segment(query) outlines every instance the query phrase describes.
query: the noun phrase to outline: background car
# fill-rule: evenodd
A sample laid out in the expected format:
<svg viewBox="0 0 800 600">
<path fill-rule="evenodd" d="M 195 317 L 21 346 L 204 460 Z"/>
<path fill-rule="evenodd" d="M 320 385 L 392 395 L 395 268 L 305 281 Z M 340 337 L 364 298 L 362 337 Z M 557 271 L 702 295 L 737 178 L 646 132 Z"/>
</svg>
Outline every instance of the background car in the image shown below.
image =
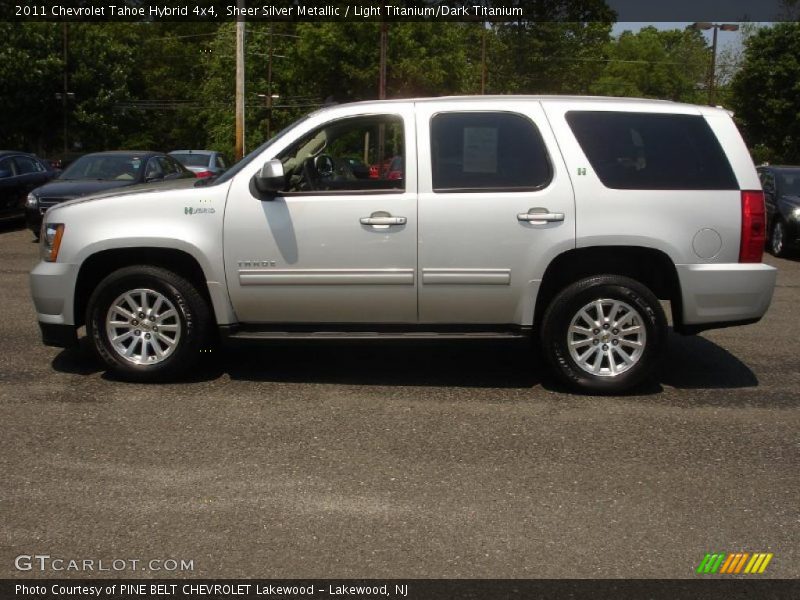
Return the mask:
<svg viewBox="0 0 800 600">
<path fill-rule="evenodd" d="M 33 155 L 21 152 L 11 151 L 0 151 L 0 221 L 24 218 L 26 197 L 30 191 L 54 178 L 58 174 L 46 162 Z"/>
<path fill-rule="evenodd" d="M 176 159 L 189 170 L 193 171 L 198 178 L 205 178 L 219 175 L 226 170 L 227 166 L 224 158 L 221 153 L 216 151 L 204 150 L 177 150 L 169 153 L 169 155 Z"/>
<path fill-rule="evenodd" d="M 25 203 L 25 214 L 28 226 L 38 239 L 42 216 L 48 208 L 65 201 L 90 194 L 133 185 L 165 181 L 182 178 L 195 178 L 194 173 L 185 168 L 174 158 L 162 153 L 147 151 L 112 151 L 84 155 L 71 164 L 58 178 L 34 190 L 29 194 Z"/>
<path fill-rule="evenodd" d="M 348 166 L 355 176 L 360 179 L 370 179 L 370 167 L 360 159 L 355 157 L 346 157 L 342 159 Z"/>
<path fill-rule="evenodd" d="M 760 177 L 765 195 L 765 203 L 767 215 L 767 247 L 773 255 L 781 257 L 787 256 L 791 251 L 796 249 L 800 240 L 800 166 L 762 166 L 757 169 Z"/>
</svg>

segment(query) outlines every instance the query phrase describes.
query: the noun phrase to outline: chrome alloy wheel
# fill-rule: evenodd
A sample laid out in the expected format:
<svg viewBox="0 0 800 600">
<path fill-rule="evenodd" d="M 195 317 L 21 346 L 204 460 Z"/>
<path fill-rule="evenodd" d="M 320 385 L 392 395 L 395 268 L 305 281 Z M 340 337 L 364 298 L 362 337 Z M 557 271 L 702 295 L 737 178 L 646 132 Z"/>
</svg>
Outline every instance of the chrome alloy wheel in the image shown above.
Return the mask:
<svg viewBox="0 0 800 600">
<path fill-rule="evenodd" d="M 111 305 L 106 316 L 106 334 L 113 349 L 121 357 L 127 361 L 137 365 L 150 365 L 160 363 L 174 352 L 180 340 L 182 328 L 178 312 L 172 302 L 164 295 L 151 289 L 135 289 L 126 292 L 117 297 Z"/>
<path fill-rule="evenodd" d="M 783 251 L 784 240 L 783 240 L 784 229 L 782 223 L 777 219 L 772 229 L 771 243 L 772 253 L 778 257 Z"/>
<path fill-rule="evenodd" d="M 580 368 L 591 375 L 606 377 L 615 377 L 631 369 L 640 360 L 646 345 L 646 331 L 644 321 L 639 312 L 627 303 L 611 299 L 598 299 L 587 304 L 576 313 L 569 326 L 567 337 L 567 343 L 570 355 Z"/>
</svg>

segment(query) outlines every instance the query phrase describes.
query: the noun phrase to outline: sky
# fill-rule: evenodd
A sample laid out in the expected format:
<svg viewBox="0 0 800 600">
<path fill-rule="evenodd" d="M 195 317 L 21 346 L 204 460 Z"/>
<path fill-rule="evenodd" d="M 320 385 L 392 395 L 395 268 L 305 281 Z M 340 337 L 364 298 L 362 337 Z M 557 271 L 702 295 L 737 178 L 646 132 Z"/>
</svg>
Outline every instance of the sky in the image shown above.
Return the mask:
<svg viewBox="0 0 800 600">
<path fill-rule="evenodd" d="M 612 35 L 617 36 L 626 30 L 637 31 L 644 27 L 653 26 L 660 30 L 681 29 L 685 29 L 691 22 L 616 22 L 612 29 Z M 719 31 L 718 36 L 718 51 L 730 46 L 738 48 L 741 44 L 741 36 L 739 32 L 733 32 Z M 709 43 L 711 43 L 713 30 L 702 31 Z"/>
</svg>

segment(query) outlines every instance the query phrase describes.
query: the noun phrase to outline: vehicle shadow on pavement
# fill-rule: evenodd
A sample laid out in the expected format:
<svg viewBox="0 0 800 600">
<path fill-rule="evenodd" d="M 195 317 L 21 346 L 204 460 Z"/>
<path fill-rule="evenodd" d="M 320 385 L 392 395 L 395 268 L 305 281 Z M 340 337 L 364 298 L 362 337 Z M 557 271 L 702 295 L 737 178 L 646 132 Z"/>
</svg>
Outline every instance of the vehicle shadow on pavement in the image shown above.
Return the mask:
<svg viewBox="0 0 800 600">
<path fill-rule="evenodd" d="M 201 358 L 200 366 L 175 384 L 215 380 L 227 373 L 232 380 L 322 384 L 409 386 L 448 386 L 490 388 L 530 388 L 540 385 L 549 391 L 570 392 L 549 375 L 543 361 L 529 344 L 476 342 L 378 345 L 363 343 L 330 343 L 309 344 L 277 344 L 230 349 L 220 348 Z M 727 350 L 700 336 L 681 336 L 670 332 L 659 381 L 630 393 L 634 395 L 661 394 L 664 385 L 680 389 L 732 389 L 758 386 L 758 380 L 752 370 Z M 89 375 L 105 370 L 92 351 L 88 339 L 83 337 L 78 347 L 63 350 L 52 361 L 52 369 L 63 373 Z M 113 375 L 103 373 L 103 379 L 117 381 Z"/>
<path fill-rule="evenodd" d="M 528 344 L 518 343 L 463 342 L 458 344 L 444 343 L 373 345 L 362 343 L 343 344 L 329 343 L 310 345 L 280 345 L 237 349 L 226 353 L 224 369 L 232 379 L 303 383 L 331 383 L 361 385 L 413 386 L 447 386 L 501 388 L 529 388 L 540 384 L 540 374 L 543 369 L 536 361 Z"/>
<path fill-rule="evenodd" d="M 680 389 L 706 389 L 710 388 L 725 389 L 756 387 L 759 383 L 757 377 L 749 367 L 724 348 L 701 336 L 684 336 L 671 333 L 669 339 L 662 366 L 660 381 L 664 384 Z"/>
</svg>

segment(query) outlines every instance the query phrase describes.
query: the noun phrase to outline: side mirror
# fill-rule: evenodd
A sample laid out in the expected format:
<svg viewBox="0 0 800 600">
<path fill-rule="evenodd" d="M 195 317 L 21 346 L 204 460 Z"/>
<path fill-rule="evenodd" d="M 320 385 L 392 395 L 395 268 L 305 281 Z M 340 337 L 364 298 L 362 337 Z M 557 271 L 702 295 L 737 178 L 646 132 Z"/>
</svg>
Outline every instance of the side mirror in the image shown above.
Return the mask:
<svg viewBox="0 0 800 600">
<path fill-rule="evenodd" d="M 279 159 L 272 159 L 264 164 L 261 169 L 254 177 L 254 184 L 257 190 L 261 193 L 268 196 L 273 197 L 279 194 L 285 187 L 285 178 L 283 165 Z"/>
</svg>

